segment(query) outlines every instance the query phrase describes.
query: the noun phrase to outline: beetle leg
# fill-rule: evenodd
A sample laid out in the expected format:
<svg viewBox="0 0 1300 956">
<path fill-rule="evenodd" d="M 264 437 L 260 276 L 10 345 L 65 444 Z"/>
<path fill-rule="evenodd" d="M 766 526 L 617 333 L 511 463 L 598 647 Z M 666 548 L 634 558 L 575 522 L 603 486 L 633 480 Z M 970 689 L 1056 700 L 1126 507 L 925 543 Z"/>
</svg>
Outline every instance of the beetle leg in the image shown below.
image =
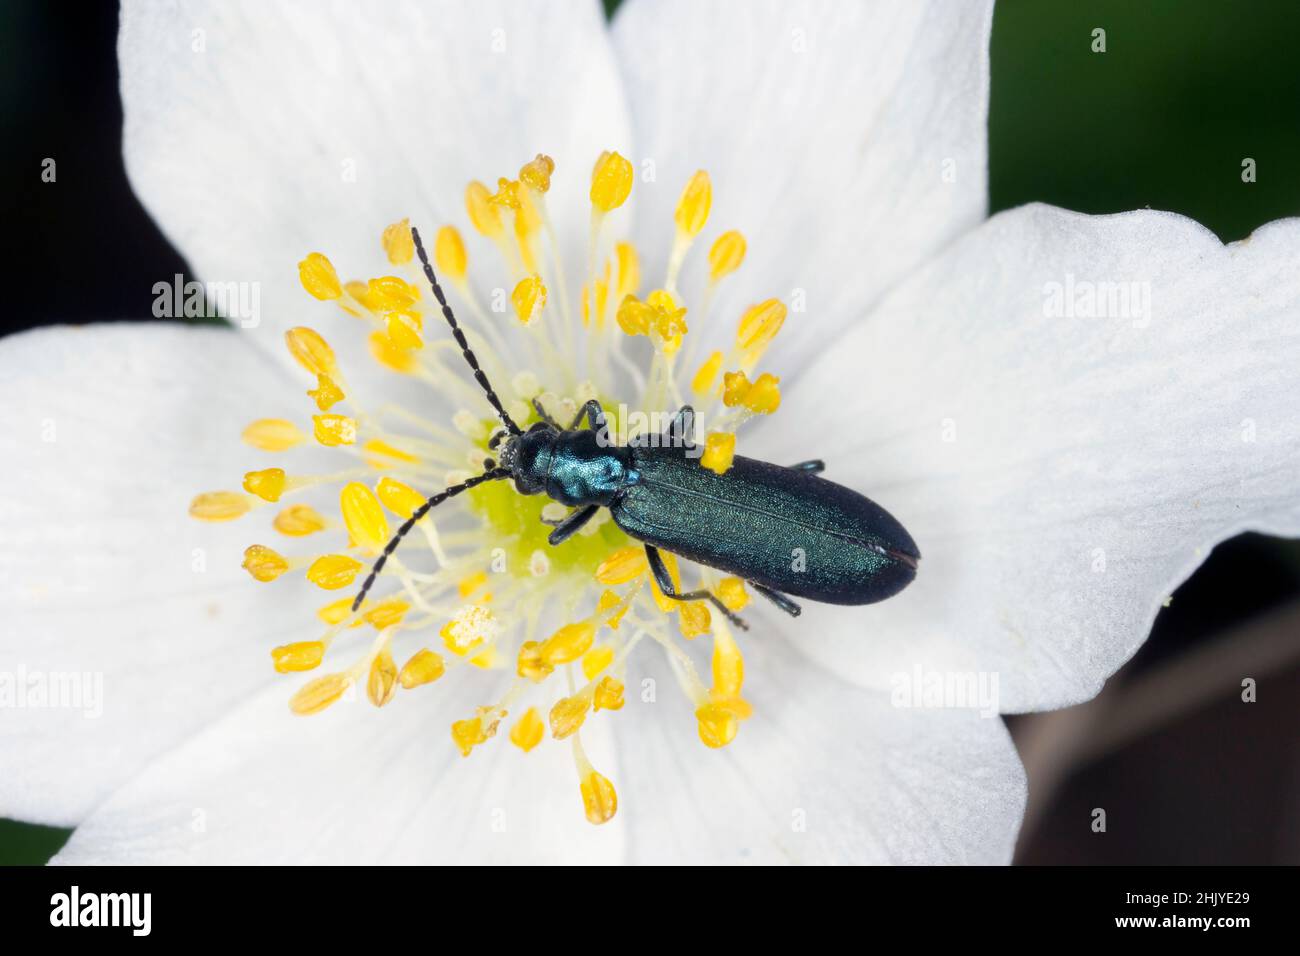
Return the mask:
<svg viewBox="0 0 1300 956">
<path fill-rule="evenodd" d="M 600 508 L 596 505 L 592 505 L 574 511 L 557 523 L 548 537 L 548 543 L 553 546 L 560 544 L 581 529 L 595 514 Z"/>
<path fill-rule="evenodd" d="M 798 617 L 801 613 L 801 606 L 785 595 L 763 585 L 750 581 L 749 584 L 756 590 L 780 609 L 793 617 Z"/>
<path fill-rule="evenodd" d="M 704 589 L 678 594 L 671 576 L 657 548 L 648 544 L 644 548 L 652 572 L 662 594 L 669 599 L 686 602 L 704 600 L 710 601 L 725 617 L 742 630 L 749 630 L 745 621 L 725 606 L 721 599 L 708 590 Z"/>
<path fill-rule="evenodd" d="M 576 430 L 586 416 L 591 431 L 599 431 L 607 427 L 602 406 L 596 399 L 590 399 L 581 408 L 570 426 L 569 430 Z"/>
<path fill-rule="evenodd" d="M 542 405 L 538 397 L 534 397 L 531 401 L 532 406 L 543 421 L 552 426 L 559 427 L 556 421 L 546 410 Z"/>
<path fill-rule="evenodd" d="M 661 444 L 665 447 L 675 447 L 674 442 L 680 441 L 683 446 L 693 444 L 695 412 L 692 406 L 688 404 L 681 407 L 671 421 L 661 436 Z M 663 438 L 669 439 L 667 443 L 663 442 Z"/>
<path fill-rule="evenodd" d="M 802 462 L 789 466 L 793 470 L 815 474 L 819 474 L 824 471 L 826 466 L 823 460 L 816 459 Z"/>
</svg>

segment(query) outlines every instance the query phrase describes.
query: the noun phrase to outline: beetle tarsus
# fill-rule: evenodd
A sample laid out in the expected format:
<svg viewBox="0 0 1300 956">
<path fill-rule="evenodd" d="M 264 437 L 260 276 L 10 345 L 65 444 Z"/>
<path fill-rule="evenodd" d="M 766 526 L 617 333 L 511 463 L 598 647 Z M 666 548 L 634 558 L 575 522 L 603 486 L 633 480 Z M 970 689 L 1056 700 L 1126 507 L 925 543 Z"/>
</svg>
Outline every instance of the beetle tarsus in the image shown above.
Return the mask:
<svg viewBox="0 0 1300 956">
<path fill-rule="evenodd" d="M 684 593 L 678 593 L 671 576 L 657 548 L 647 544 L 645 548 L 647 559 L 661 593 L 669 599 L 685 602 L 704 600 L 710 601 L 728 620 L 741 629 L 747 631 L 749 625 L 725 605 L 718 596 L 706 589 L 702 589 Z"/>
</svg>

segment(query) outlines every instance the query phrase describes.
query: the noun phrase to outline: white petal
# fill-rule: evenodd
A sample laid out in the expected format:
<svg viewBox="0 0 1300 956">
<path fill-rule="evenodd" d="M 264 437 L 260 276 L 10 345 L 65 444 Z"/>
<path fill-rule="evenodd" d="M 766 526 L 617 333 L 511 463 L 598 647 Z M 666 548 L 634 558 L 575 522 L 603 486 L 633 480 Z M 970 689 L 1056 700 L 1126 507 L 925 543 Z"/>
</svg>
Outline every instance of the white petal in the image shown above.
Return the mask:
<svg viewBox="0 0 1300 956">
<path fill-rule="evenodd" d="M 991 2 L 716 2 L 628 0 L 615 16 L 614 38 L 631 100 L 638 160 L 653 167 L 654 181 L 639 180 L 638 237 L 649 260 L 647 280 L 657 287 L 672 238 L 674 205 L 687 178 L 698 168 L 708 169 L 713 183 L 713 213 L 684 275 L 700 278 L 709 242 L 726 229 L 739 228 L 748 239 L 749 254 L 739 273 L 724 282 L 707 323 L 706 340 L 732 334 L 743 306 L 775 296 L 796 306 L 783 334 L 779 372 L 802 369 L 835 329 L 858 321 L 876 298 L 928 256 L 984 218 L 986 198 L 986 131 Z M 687 281 L 687 306 L 699 306 L 698 285 Z"/>
<path fill-rule="evenodd" d="M 365 323 L 347 323 L 331 304 L 313 303 L 299 285 L 295 263 L 311 250 L 327 253 L 345 279 L 391 274 L 378 242 L 383 227 L 408 215 L 430 242 L 437 226 L 455 222 L 470 243 L 471 271 L 486 289 L 505 282 L 495 249 L 469 229 L 464 209 L 464 187 L 475 178 L 494 188 L 497 176 L 512 176 L 539 151 L 551 154 L 558 165 L 548 205 L 569 245 L 566 265 L 581 267 L 587 229 L 589 168 L 603 148 L 627 149 L 628 119 L 599 4 L 396 2 L 371 5 L 273 2 L 156 4 L 125 2 L 119 47 L 125 120 L 124 149 L 133 187 L 202 280 L 260 282 L 261 324 L 250 334 L 279 355 L 281 330 L 293 325 L 338 322 L 330 337 L 361 336 Z"/>
<path fill-rule="evenodd" d="M 728 747 L 711 751 L 700 742 L 691 710 L 670 680 L 654 669 L 657 704 L 642 703 L 642 685 L 630 683 L 624 711 L 615 715 L 629 824 L 629 859 L 648 863 L 1009 863 L 1025 802 L 1025 776 L 1001 719 L 971 710 L 896 709 L 887 694 L 855 688 L 806 661 L 775 633 L 759 626 L 744 641 L 746 676 L 744 696 L 755 709 Z M 801 629 L 795 623 L 788 628 L 793 639 Z"/>
<path fill-rule="evenodd" d="M 1087 699 L 1141 645 L 1163 600 L 1201 563 L 1215 544 L 1246 529 L 1295 536 L 1300 524 L 1300 219 L 1277 222 L 1228 247 L 1190 219 L 1149 211 L 1095 218 L 1032 205 L 997 216 L 892 293 L 873 316 L 816 364 L 776 417 L 798 425 L 766 428 L 749 449 L 786 460 L 825 456 L 828 476 L 876 499 L 908 527 L 923 554 L 918 580 L 899 596 L 852 617 L 810 609 L 795 633 L 812 656 L 859 682 L 879 687 L 916 665 L 935 671 L 999 672 L 1004 712 L 1060 706 Z M 1121 298 L 1102 315 L 1060 314 L 1051 299 L 1070 285 L 1076 295 L 1136 282 L 1127 312 Z"/>
<path fill-rule="evenodd" d="M 0 631 L 0 681 L 20 682 L 21 704 L 5 707 L 0 727 L 0 816 L 70 824 L 147 761 L 272 676 L 267 650 L 307 623 L 301 603 L 278 601 L 240 570 L 241 554 L 253 534 L 266 534 L 265 520 L 203 525 L 186 514 L 193 495 L 226 484 L 233 489 L 260 454 L 239 443 L 240 429 L 254 418 L 281 413 L 295 401 L 278 369 L 232 331 L 167 325 L 116 325 L 41 330 L 0 341 L 0 401 L 8 423 L 0 435 L 0 577 L 6 625 Z M 61 706 L 38 706 L 40 688 L 56 694 Z"/>
<path fill-rule="evenodd" d="M 55 862 L 76 864 L 125 863 L 400 863 L 605 863 L 617 861 L 623 853 L 624 829 L 618 819 L 598 828 L 586 822 L 568 743 L 548 742 L 524 755 L 506 740 L 508 725 L 466 759 L 454 748 L 448 728 L 453 717 L 472 714 L 474 706 L 490 698 L 481 675 L 459 668 L 434 685 L 399 694 L 383 711 L 376 711 L 362 694 L 306 719 L 289 714 L 285 686 L 273 687 L 216 726 L 159 760 L 102 805 L 78 828 Z"/>
</svg>

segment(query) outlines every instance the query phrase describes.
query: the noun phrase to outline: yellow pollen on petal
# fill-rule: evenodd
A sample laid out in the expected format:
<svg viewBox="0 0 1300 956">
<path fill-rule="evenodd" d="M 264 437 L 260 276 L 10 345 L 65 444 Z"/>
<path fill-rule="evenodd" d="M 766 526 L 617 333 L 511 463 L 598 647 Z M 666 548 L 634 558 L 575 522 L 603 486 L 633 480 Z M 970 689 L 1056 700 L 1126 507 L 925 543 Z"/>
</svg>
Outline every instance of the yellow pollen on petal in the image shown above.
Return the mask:
<svg viewBox="0 0 1300 956">
<path fill-rule="evenodd" d="M 316 299 L 324 301 L 339 299 L 342 294 L 342 288 L 336 270 L 328 258 L 320 253 L 311 253 L 298 264 L 300 281 L 306 291 Z"/>
<path fill-rule="evenodd" d="M 535 748 L 541 741 L 545 733 L 545 725 L 539 713 L 535 707 L 530 707 L 519 719 L 512 728 L 510 734 L 510 739 L 513 744 L 526 753 Z"/>
<path fill-rule="evenodd" d="M 384 330 L 374 330 L 369 337 L 368 342 L 372 357 L 383 366 L 401 374 L 413 374 L 418 368 L 420 363 L 413 352 L 398 347 Z"/>
<path fill-rule="evenodd" d="M 376 654 L 371 663 L 367 683 L 367 695 L 372 704 L 377 707 L 382 707 L 391 700 L 396 691 L 398 675 L 398 670 L 391 654 L 386 647 Z"/>
<path fill-rule="evenodd" d="M 504 233 L 497 206 L 492 203 L 492 194 L 482 182 L 474 181 L 467 186 L 465 197 L 467 213 L 474 230 L 487 237 L 499 237 Z"/>
<path fill-rule="evenodd" d="M 244 430 L 241 437 L 246 444 L 264 451 L 273 452 L 281 452 L 306 442 L 306 437 L 293 422 L 283 419 L 260 419 L 248 425 Z"/>
<path fill-rule="evenodd" d="M 286 489 L 287 480 L 285 471 L 280 468 L 270 468 L 248 472 L 244 475 L 243 486 L 246 491 L 268 502 L 277 502 Z"/>
<path fill-rule="evenodd" d="M 594 207 L 602 212 L 608 212 L 622 205 L 629 196 L 633 181 L 633 167 L 629 161 L 616 152 L 603 152 L 593 170 L 590 194 L 590 199 Z"/>
<path fill-rule="evenodd" d="M 329 447 L 354 444 L 356 440 L 356 421 L 350 417 L 336 414 L 312 415 L 314 427 L 314 436 L 320 444 Z"/>
<path fill-rule="evenodd" d="M 252 545 L 246 549 L 242 566 L 256 580 L 263 582 L 271 582 L 289 570 L 289 562 L 273 549 L 260 545 Z"/>
<path fill-rule="evenodd" d="M 192 501 L 188 510 L 190 516 L 199 520 L 214 522 L 234 520 L 247 513 L 251 506 L 248 496 L 237 492 L 219 491 L 199 494 Z"/>
<path fill-rule="evenodd" d="M 586 817 L 591 824 L 598 825 L 606 823 L 614 817 L 617 811 L 617 795 L 613 784 L 606 778 L 594 770 L 590 770 L 580 779 L 580 790 Z"/>
<path fill-rule="evenodd" d="M 379 500 L 365 484 L 358 482 L 350 482 L 340 491 L 340 509 L 344 523 L 350 533 L 354 544 L 368 551 L 377 552 L 387 543 L 389 536 L 389 527 Z"/>
<path fill-rule="evenodd" d="M 733 433 L 721 432 L 711 432 L 706 436 L 705 449 L 700 459 L 700 465 L 718 474 L 723 474 L 730 469 L 734 458 L 736 437 Z"/>
<path fill-rule="evenodd" d="M 398 222 L 391 224 L 384 229 L 382 236 L 382 246 L 389 262 L 394 265 L 404 265 L 412 261 L 414 254 L 414 245 L 411 233 L 409 218 L 404 218 Z"/>
<path fill-rule="evenodd" d="M 327 375 L 333 377 L 337 377 L 337 365 L 334 351 L 320 334 L 307 327 L 295 327 L 285 333 L 286 343 L 294 359 L 312 375 Z"/>
<path fill-rule="evenodd" d="M 598 711 L 602 709 L 614 711 L 620 710 L 624 705 L 624 686 L 622 682 L 611 676 L 604 676 L 596 687 L 593 694 L 593 710 Z"/>
<path fill-rule="evenodd" d="M 535 158 L 520 168 L 519 179 L 530 188 L 540 193 L 547 193 L 550 187 L 551 177 L 555 168 L 555 164 L 552 158 L 544 154 L 537 154 Z"/>
<path fill-rule="evenodd" d="M 577 694 L 570 697 L 563 697 L 554 704 L 549 715 L 549 722 L 553 739 L 566 739 L 579 730 L 592 703 L 585 694 Z"/>
<path fill-rule="evenodd" d="M 353 682 L 351 677 L 345 673 L 335 673 L 318 678 L 303 686 L 290 700 L 290 708 L 296 715 L 311 715 L 324 710 L 343 696 Z"/>
<path fill-rule="evenodd" d="M 511 300 L 518 318 L 526 326 L 534 322 L 545 306 L 547 298 L 547 290 L 539 275 L 531 275 L 520 281 L 512 292 Z"/>
<path fill-rule="evenodd" d="M 427 500 L 427 496 L 416 491 L 407 485 L 393 478 L 385 477 L 379 483 L 377 487 L 377 494 L 380 501 L 391 511 L 404 519 L 408 518 Z"/>
<path fill-rule="evenodd" d="M 309 505 L 298 504 L 289 506 L 282 510 L 273 521 L 274 530 L 291 537 L 303 537 L 326 529 L 329 525 L 325 518 Z"/>
<path fill-rule="evenodd" d="M 780 330 L 787 316 L 787 307 L 777 299 L 769 299 L 747 309 L 740 322 L 736 339 L 737 348 L 741 351 L 747 353 L 764 348 L 773 340 Z"/>
<path fill-rule="evenodd" d="M 434 258 L 439 270 L 451 280 L 457 283 L 464 281 L 467 275 L 468 257 L 464 243 L 459 231 L 455 227 L 447 225 L 440 228 L 436 235 L 434 246 Z"/>
<path fill-rule="evenodd" d="M 566 624 L 559 629 L 541 645 L 540 654 L 543 661 L 552 667 L 574 661 L 583 656 L 593 643 L 597 626 L 590 620 Z"/>
<path fill-rule="evenodd" d="M 743 582 L 739 577 L 727 577 L 720 581 L 714 591 L 727 609 L 731 611 L 740 611 L 748 605 L 749 597 Z"/>
<path fill-rule="evenodd" d="M 684 639 L 691 640 L 708 632 L 711 626 L 711 613 L 708 606 L 702 601 L 685 603 L 680 610 L 679 619 L 679 627 Z"/>
<path fill-rule="evenodd" d="M 626 583 L 648 571 L 648 564 L 643 547 L 634 545 L 619 549 L 605 558 L 598 567 L 595 573 L 595 578 L 599 583 L 607 585 L 617 585 Z"/>
<path fill-rule="evenodd" d="M 326 411 L 345 397 L 344 393 L 328 375 L 318 375 L 318 388 L 307 391 L 308 396 L 314 399 L 320 411 Z"/>
<path fill-rule="evenodd" d="M 319 557 L 312 563 L 307 572 L 308 580 L 325 590 L 337 590 L 348 586 L 352 583 L 363 566 L 360 562 L 346 555 L 333 554 Z"/>
<path fill-rule="evenodd" d="M 315 669 L 321 662 L 325 652 L 325 644 L 319 641 L 304 641 L 275 647 L 271 653 L 275 670 L 280 673 L 300 672 Z"/>
<path fill-rule="evenodd" d="M 363 614 L 363 619 L 377 629 L 382 630 L 400 622 L 411 607 L 409 603 L 398 598 L 388 598 L 377 603 L 369 610 Z"/>
<path fill-rule="evenodd" d="M 411 689 L 438 680 L 445 672 L 445 664 L 441 656 L 424 647 L 408 660 L 399 673 L 398 679 L 404 689 Z"/>
<path fill-rule="evenodd" d="M 708 255 L 710 282 L 714 283 L 737 270 L 743 262 L 747 247 L 745 237 L 738 231 L 732 230 L 722 234 L 716 239 L 711 247 Z"/>
<path fill-rule="evenodd" d="M 706 171 L 700 169 L 689 180 L 680 197 L 674 213 L 674 220 L 678 228 L 684 235 L 693 238 L 702 230 L 707 221 L 711 208 L 712 191 L 710 177 Z"/>
<path fill-rule="evenodd" d="M 594 646 L 582 656 L 582 668 L 585 678 L 589 681 L 593 679 L 610 665 L 614 658 L 614 649 L 608 645 Z"/>
<path fill-rule="evenodd" d="M 699 368 L 692 380 L 691 386 L 693 391 L 699 395 L 706 395 L 713 390 L 724 357 L 722 351 L 714 351 L 710 356 Z"/>
</svg>

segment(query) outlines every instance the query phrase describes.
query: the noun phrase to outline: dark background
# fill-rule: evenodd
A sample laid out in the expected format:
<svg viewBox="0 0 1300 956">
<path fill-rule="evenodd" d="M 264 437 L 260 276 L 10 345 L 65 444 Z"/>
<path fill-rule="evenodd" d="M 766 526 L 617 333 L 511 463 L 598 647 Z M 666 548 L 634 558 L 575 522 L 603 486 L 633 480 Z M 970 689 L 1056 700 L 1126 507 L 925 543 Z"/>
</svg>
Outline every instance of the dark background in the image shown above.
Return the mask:
<svg viewBox="0 0 1300 956">
<path fill-rule="evenodd" d="M 1151 639 L 1094 702 L 1054 713 L 1008 718 L 1030 776 L 1030 805 L 1016 860 L 1026 863 L 1299 863 L 1300 846 L 1300 546 L 1249 534 L 1220 546 L 1159 616 Z M 989 190 L 992 212 L 1035 200 L 1095 214 L 1152 206 L 1197 218 L 1226 241 L 1242 238 L 1263 222 L 1300 213 L 1300 2 L 1292 0 L 1004 0 L 997 9 L 993 31 Z M 42 325 L 150 317 L 155 277 L 188 271 L 133 196 L 122 167 L 115 53 L 117 10 L 114 3 L 4 1 L 0 6 L 3 142 L 4 303 L 0 332 Z M 0 863 L 44 862 L 63 843 L 68 832 L 0 820 Z M 1241 678 L 1258 680 L 1258 703 L 1240 702 Z M 41 162 L 57 160 L 57 184 L 41 183 Z M 1107 833 L 1092 833 L 1092 809 L 1106 809 Z M 1241 161 L 1256 159 L 1257 182 L 1241 182 Z M 1092 30 L 1106 29 L 1106 53 L 1092 53 Z"/>
</svg>

